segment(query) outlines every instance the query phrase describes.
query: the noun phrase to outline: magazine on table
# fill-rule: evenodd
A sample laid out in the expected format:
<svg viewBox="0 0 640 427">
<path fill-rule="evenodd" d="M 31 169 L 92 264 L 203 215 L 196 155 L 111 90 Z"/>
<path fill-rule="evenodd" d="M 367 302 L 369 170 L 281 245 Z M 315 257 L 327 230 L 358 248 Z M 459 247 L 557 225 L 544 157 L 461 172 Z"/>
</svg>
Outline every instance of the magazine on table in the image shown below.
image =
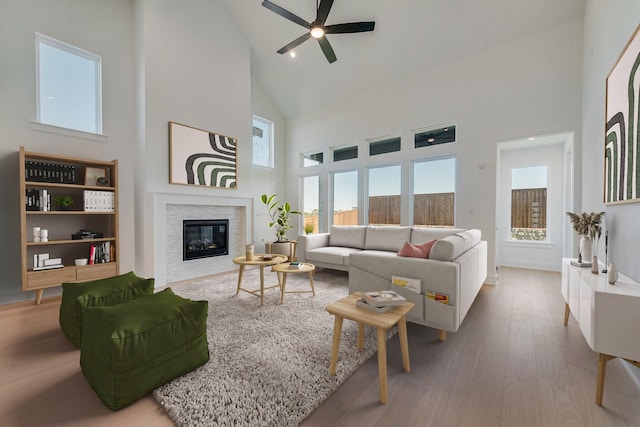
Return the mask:
<svg viewBox="0 0 640 427">
<path fill-rule="evenodd" d="M 401 305 L 406 302 L 406 298 L 391 290 L 385 290 L 381 291 L 369 291 L 361 293 L 361 299 L 365 302 L 371 305 L 376 307 L 393 306 Z"/>
<path fill-rule="evenodd" d="M 388 311 L 394 308 L 396 306 L 387 306 L 377 307 L 373 305 L 369 304 L 361 299 L 360 299 L 356 301 L 356 305 L 359 307 L 372 311 L 376 312 L 381 313 Z"/>
</svg>

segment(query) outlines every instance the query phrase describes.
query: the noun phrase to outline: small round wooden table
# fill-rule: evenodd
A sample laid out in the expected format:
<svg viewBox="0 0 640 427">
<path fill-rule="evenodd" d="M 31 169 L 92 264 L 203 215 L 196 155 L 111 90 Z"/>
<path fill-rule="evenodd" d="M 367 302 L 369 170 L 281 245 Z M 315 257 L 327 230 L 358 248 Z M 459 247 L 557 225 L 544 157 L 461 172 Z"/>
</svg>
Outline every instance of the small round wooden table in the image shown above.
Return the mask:
<svg viewBox="0 0 640 427">
<path fill-rule="evenodd" d="M 278 274 L 278 278 L 281 288 L 281 303 L 283 305 L 285 293 L 306 293 L 311 292 L 315 296 L 313 276 L 315 269 L 315 265 L 308 263 L 300 263 L 300 268 L 291 268 L 289 263 L 283 263 L 272 266 L 272 270 Z M 311 290 L 301 291 L 285 291 L 286 287 L 287 273 L 308 273 L 311 287 Z"/>
<path fill-rule="evenodd" d="M 260 297 L 262 306 L 264 302 L 264 290 L 276 287 L 281 288 L 280 283 L 265 288 L 264 283 L 264 270 L 265 266 L 272 266 L 287 261 L 287 257 L 283 255 L 261 255 L 259 254 L 254 256 L 252 260 L 247 260 L 245 256 L 240 256 L 233 259 L 233 263 L 240 265 L 237 289 L 237 296 L 241 290 L 256 296 Z M 254 290 L 249 290 L 241 287 L 242 280 L 245 266 L 247 265 L 260 266 L 260 289 Z M 267 257 L 271 259 L 264 260 L 264 257 Z"/>
</svg>

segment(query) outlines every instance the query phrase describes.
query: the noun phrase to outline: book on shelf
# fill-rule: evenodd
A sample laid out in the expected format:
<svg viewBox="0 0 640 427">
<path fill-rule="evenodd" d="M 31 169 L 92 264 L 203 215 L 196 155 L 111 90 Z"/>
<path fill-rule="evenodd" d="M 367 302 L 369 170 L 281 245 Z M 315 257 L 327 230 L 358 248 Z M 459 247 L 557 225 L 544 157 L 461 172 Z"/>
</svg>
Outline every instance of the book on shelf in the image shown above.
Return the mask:
<svg viewBox="0 0 640 427">
<path fill-rule="evenodd" d="M 369 291 L 361 293 L 361 299 L 367 303 L 376 307 L 401 305 L 406 302 L 406 298 L 391 290 L 385 290 L 381 291 Z"/>
<path fill-rule="evenodd" d="M 430 291 L 426 291 L 428 292 L 425 292 L 425 298 L 427 298 L 446 304 L 450 303 L 449 302 L 449 296 L 446 294 L 439 293 Z"/>
<path fill-rule="evenodd" d="M 26 189 L 25 199 L 26 211 L 40 211 L 44 212 L 51 211 L 51 194 L 47 190 L 43 189 L 39 190 L 35 189 Z"/>
<path fill-rule="evenodd" d="M 76 175 L 76 168 L 74 165 L 25 160 L 25 180 L 28 181 L 71 184 L 75 183 Z"/>
<path fill-rule="evenodd" d="M 115 244 L 108 242 L 105 242 L 97 244 L 91 245 L 88 260 L 88 264 L 91 265 L 103 263 L 107 263 L 115 261 Z"/>
<path fill-rule="evenodd" d="M 84 211 L 91 212 L 115 212 L 115 193 L 110 191 L 101 191 L 85 190 L 83 194 Z"/>
<path fill-rule="evenodd" d="M 382 306 L 378 307 L 370 304 L 361 299 L 357 299 L 356 304 L 357 306 L 374 312 L 382 313 L 390 310 L 394 308 L 396 306 Z"/>
<path fill-rule="evenodd" d="M 33 271 L 47 270 L 52 269 L 62 268 L 65 266 L 62 264 L 55 264 L 53 265 L 43 266 L 39 267 L 35 267 L 34 266 Z"/>
<path fill-rule="evenodd" d="M 571 264 L 572 266 L 581 267 L 590 267 L 592 266 L 592 262 L 587 262 L 576 259 L 577 260 L 571 260 Z"/>
</svg>

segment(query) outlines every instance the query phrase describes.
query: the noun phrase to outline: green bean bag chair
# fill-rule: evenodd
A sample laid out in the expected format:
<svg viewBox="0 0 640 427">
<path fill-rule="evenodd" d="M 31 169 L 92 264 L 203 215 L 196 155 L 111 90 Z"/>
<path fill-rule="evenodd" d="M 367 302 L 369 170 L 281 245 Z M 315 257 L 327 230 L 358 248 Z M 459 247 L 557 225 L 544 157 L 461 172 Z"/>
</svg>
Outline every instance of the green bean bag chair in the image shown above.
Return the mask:
<svg viewBox="0 0 640 427">
<path fill-rule="evenodd" d="M 91 306 L 109 306 L 122 303 L 146 295 L 151 295 L 154 291 L 154 279 L 145 279 L 137 276 L 132 272 L 87 282 L 62 283 L 63 294 L 60 309 L 59 323 L 63 332 L 76 347 L 80 349 L 81 343 L 83 316 L 83 308 Z"/>
<path fill-rule="evenodd" d="M 85 307 L 80 362 L 83 372 L 89 383 L 105 405 L 112 410 L 118 410 L 134 402 L 170 380 L 193 370 L 209 360 L 206 325 L 208 301 L 190 301 L 175 294 L 168 288 L 151 296 L 146 296 L 118 305 L 98 307 Z"/>
</svg>

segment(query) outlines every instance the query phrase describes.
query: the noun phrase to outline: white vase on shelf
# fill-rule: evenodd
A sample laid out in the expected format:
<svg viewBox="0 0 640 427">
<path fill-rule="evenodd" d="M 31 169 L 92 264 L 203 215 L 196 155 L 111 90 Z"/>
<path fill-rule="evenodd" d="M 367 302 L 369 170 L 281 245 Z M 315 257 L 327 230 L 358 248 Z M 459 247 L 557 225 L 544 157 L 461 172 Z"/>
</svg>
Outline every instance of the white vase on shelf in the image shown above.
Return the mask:
<svg viewBox="0 0 640 427">
<path fill-rule="evenodd" d="M 580 241 L 580 253 L 582 257 L 582 262 L 587 262 L 591 261 L 592 253 L 592 241 L 588 236 L 584 235 L 582 235 Z"/>
<path fill-rule="evenodd" d="M 609 264 L 607 273 L 608 283 L 612 285 L 615 284 L 618 279 L 618 273 L 616 265 L 613 262 Z"/>
</svg>

